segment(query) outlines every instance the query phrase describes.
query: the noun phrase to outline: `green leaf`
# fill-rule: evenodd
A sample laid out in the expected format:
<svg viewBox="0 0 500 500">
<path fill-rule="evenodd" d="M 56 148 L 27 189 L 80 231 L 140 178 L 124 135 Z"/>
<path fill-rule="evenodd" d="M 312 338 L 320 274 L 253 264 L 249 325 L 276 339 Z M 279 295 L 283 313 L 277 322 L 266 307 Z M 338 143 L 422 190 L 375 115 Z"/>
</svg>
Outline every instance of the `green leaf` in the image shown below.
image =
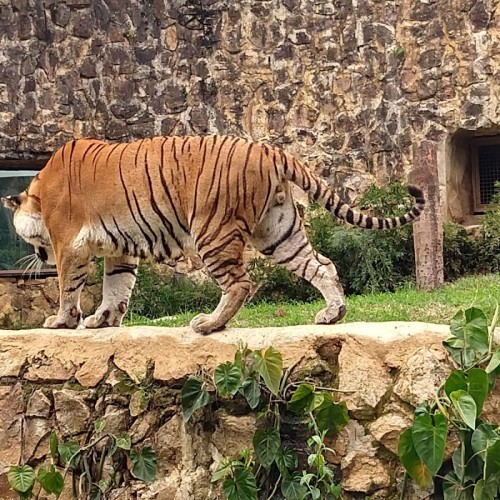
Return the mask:
<svg viewBox="0 0 500 500">
<path fill-rule="evenodd" d="M 156 454 L 150 446 L 146 446 L 139 451 L 131 449 L 130 456 L 133 465 L 131 473 L 134 477 L 147 483 L 153 482 L 156 478 L 157 464 Z"/>
<path fill-rule="evenodd" d="M 185 423 L 189 420 L 194 412 L 198 409 L 210 403 L 210 395 L 203 387 L 203 381 L 198 377 L 190 376 L 184 385 L 181 392 L 181 399 L 183 411 L 183 416 Z"/>
<path fill-rule="evenodd" d="M 286 500 L 300 500 L 304 499 L 308 491 L 307 487 L 300 482 L 300 478 L 296 477 L 292 478 L 287 478 L 283 479 L 281 486 L 281 492 Z"/>
<path fill-rule="evenodd" d="M 491 476 L 498 473 L 500 470 L 500 440 L 495 442 L 486 449 L 485 457 L 485 461 L 484 476 L 486 480 Z"/>
<path fill-rule="evenodd" d="M 326 436 L 331 436 L 339 432 L 348 423 L 349 419 L 347 407 L 344 402 L 336 403 L 332 402 L 325 406 L 322 405 L 316 415 L 316 422 L 320 431 L 326 431 Z"/>
<path fill-rule="evenodd" d="M 495 371 L 500 365 L 500 350 L 495 350 L 497 351 L 493 352 L 492 356 L 488 364 L 485 369 L 486 373 L 491 373 Z"/>
<path fill-rule="evenodd" d="M 212 475 L 211 482 L 216 482 L 225 477 L 231 470 L 232 465 L 236 464 L 240 464 L 238 461 L 233 461 L 231 457 L 224 457 L 215 471 Z"/>
<path fill-rule="evenodd" d="M 443 487 L 444 500 L 473 500 L 473 492 L 471 487 L 465 488 L 461 485 L 459 480 L 453 471 L 446 475 L 444 479 L 442 489 Z"/>
<path fill-rule="evenodd" d="M 488 322 L 486 316 L 482 310 L 473 307 L 463 311 L 459 311 L 452 319 L 450 323 L 450 330 L 455 337 L 460 340 L 464 340 L 464 347 L 471 347 L 477 354 L 482 355 L 488 351 L 489 347 Z"/>
<path fill-rule="evenodd" d="M 476 355 L 475 351 L 468 347 L 464 347 L 464 340 L 459 340 L 454 337 L 451 337 L 443 341 L 443 345 L 449 353 L 456 364 L 463 368 L 468 368 L 474 364 L 476 359 Z"/>
<path fill-rule="evenodd" d="M 425 489 L 429 487 L 432 483 L 432 475 L 425 463 L 418 455 L 413 444 L 412 433 L 412 429 L 407 429 L 400 437 L 398 444 L 398 453 L 402 464 L 407 472 L 418 485 L 420 488 Z"/>
<path fill-rule="evenodd" d="M 122 435 L 116 438 L 116 446 L 124 450 L 131 450 L 131 439 L 130 435 L 126 434 L 122 434 Z"/>
<path fill-rule="evenodd" d="M 57 461 L 58 455 L 58 438 L 56 432 L 53 430 L 50 435 L 49 442 L 50 453 L 53 461 Z"/>
<path fill-rule="evenodd" d="M 314 500 L 320 500 L 321 496 L 321 492 L 318 488 L 314 487 L 312 487 L 310 488 L 311 498 Z"/>
<path fill-rule="evenodd" d="M 260 401 L 261 391 L 259 383 L 256 379 L 252 377 L 247 377 L 243 382 L 241 387 L 240 392 L 245 398 L 249 405 L 251 409 L 255 409 L 258 405 Z"/>
<path fill-rule="evenodd" d="M 314 386 L 304 383 L 299 386 L 295 391 L 292 396 L 288 404 L 288 410 L 289 410 L 296 414 L 300 414 L 313 402 L 314 398 Z"/>
<path fill-rule="evenodd" d="M 27 465 L 23 465 L 19 466 L 14 466 L 10 467 L 8 474 L 8 481 L 13 490 L 20 494 L 23 493 L 27 493 L 31 491 L 35 483 L 35 472 L 31 466 Z"/>
<path fill-rule="evenodd" d="M 415 414 L 413 427 L 411 429 L 411 434 L 414 447 L 418 455 L 423 461 L 433 477 L 437 473 L 442 464 L 444 455 L 447 432 L 447 421 L 445 417 L 438 412 L 432 415 L 426 410 L 417 410 Z"/>
<path fill-rule="evenodd" d="M 269 468 L 276 458 L 278 454 L 278 451 L 281 445 L 281 440 L 279 432 L 276 428 L 261 429 L 256 430 L 253 439 L 254 450 L 259 461 L 265 468 Z"/>
<path fill-rule="evenodd" d="M 458 390 L 453 392 L 449 395 L 452 403 L 454 407 L 465 424 L 469 427 L 474 430 L 476 426 L 477 409 L 476 404 L 474 400 L 466 391 L 462 390 Z"/>
<path fill-rule="evenodd" d="M 94 428 L 96 433 L 99 434 L 104 430 L 106 423 L 107 422 L 103 419 L 97 419 L 94 424 Z"/>
<path fill-rule="evenodd" d="M 485 458 L 486 449 L 494 444 L 495 442 L 500 440 L 500 435 L 497 426 L 491 424 L 483 423 L 477 427 L 472 435 L 471 441 L 471 445 L 474 452 L 480 456 L 484 462 Z"/>
<path fill-rule="evenodd" d="M 462 451 L 461 447 L 464 446 L 463 441 L 461 445 L 452 455 L 452 461 L 454 470 L 457 476 L 465 483 L 468 481 L 476 482 L 483 474 L 483 463 L 481 459 L 478 455 L 474 456 L 471 456 L 471 449 L 466 448 L 464 456 L 462 456 Z"/>
<path fill-rule="evenodd" d="M 475 401 L 477 409 L 477 414 L 481 413 L 484 402 L 488 393 L 488 376 L 485 370 L 477 368 L 473 368 L 468 371 L 456 370 L 452 372 L 446 381 L 444 387 L 445 391 L 448 396 L 453 392 L 460 390 L 466 391 Z"/>
<path fill-rule="evenodd" d="M 73 469 L 77 467 L 80 459 L 80 446 L 74 441 L 70 441 L 68 442 L 60 442 L 58 445 L 58 449 L 59 455 L 64 465 L 68 465 L 69 461 L 71 460 L 69 466 Z"/>
<path fill-rule="evenodd" d="M 289 477 L 291 472 L 297 468 L 298 462 L 298 458 L 296 453 L 294 449 L 287 447 L 284 448 L 280 447 L 277 454 L 275 461 L 279 471 L 283 477 Z"/>
<path fill-rule="evenodd" d="M 477 482 L 474 491 L 474 500 L 490 500 L 496 498 L 498 493 L 499 483 L 497 476 L 491 476 L 486 480 L 482 479 Z"/>
<path fill-rule="evenodd" d="M 277 395 L 278 393 L 283 370 L 282 356 L 277 350 L 270 346 L 263 355 L 260 351 L 255 351 L 255 358 L 256 368 L 266 385 L 273 394 Z"/>
<path fill-rule="evenodd" d="M 253 474 L 249 469 L 241 467 L 235 469 L 233 477 L 228 477 L 223 484 L 223 492 L 228 500 L 257 500 L 257 487 L 255 478 Z"/>
<path fill-rule="evenodd" d="M 62 493 L 64 486 L 64 479 L 61 473 L 55 469 L 56 468 L 52 465 L 49 471 L 43 467 L 40 467 L 37 472 L 37 478 L 40 483 L 42 487 L 46 492 L 50 494 L 55 494 L 57 498 Z"/>
<path fill-rule="evenodd" d="M 217 389 L 222 397 L 230 395 L 230 396 L 234 396 L 240 387 L 241 373 L 241 369 L 236 365 L 230 362 L 225 363 L 217 366 L 214 372 L 214 381 Z"/>
</svg>

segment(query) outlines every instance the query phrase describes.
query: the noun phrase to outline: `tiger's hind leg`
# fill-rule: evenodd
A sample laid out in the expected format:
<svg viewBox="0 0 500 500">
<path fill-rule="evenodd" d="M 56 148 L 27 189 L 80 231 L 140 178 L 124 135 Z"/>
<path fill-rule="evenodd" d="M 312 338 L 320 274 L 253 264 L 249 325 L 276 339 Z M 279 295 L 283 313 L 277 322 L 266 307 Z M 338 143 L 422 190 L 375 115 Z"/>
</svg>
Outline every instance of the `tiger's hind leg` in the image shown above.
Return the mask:
<svg viewBox="0 0 500 500">
<path fill-rule="evenodd" d="M 271 208 L 259 225 L 252 236 L 251 241 L 257 250 L 302 278 L 306 279 L 321 292 L 328 306 L 316 315 L 315 323 L 320 324 L 331 324 L 340 321 L 345 315 L 346 311 L 343 290 L 339 280 L 335 266 L 332 262 L 315 251 L 308 240 L 301 220 L 290 193 L 288 190 L 285 200 L 281 200 Z"/>
<path fill-rule="evenodd" d="M 136 280 L 138 263 L 138 258 L 127 256 L 121 256 L 119 257 L 105 257 L 105 264 L 103 284 L 103 297 L 102 302 L 93 315 L 87 317 L 84 321 L 85 328 L 119 327 L 126 312 L 128 305 L 130 296 Z"/>
<path fill-rule="evenodd" d="M 222 290 L 222 296 L 216 309 L 210 314 L 199 314 L 190 323 L 191 327 L 198 333 L 207 334 L 224 328 L 226 324 L 237 312 L 243 304 L 253 286 L 247 273 L 246 265 L 243 259 L 243 252 L 245 244 L 245 237 L 237 230 L 222 236 L 218 236 L 210 245 L 198 247 L 200 256 L 211 275 L 216 281 Z"/>
</svg>

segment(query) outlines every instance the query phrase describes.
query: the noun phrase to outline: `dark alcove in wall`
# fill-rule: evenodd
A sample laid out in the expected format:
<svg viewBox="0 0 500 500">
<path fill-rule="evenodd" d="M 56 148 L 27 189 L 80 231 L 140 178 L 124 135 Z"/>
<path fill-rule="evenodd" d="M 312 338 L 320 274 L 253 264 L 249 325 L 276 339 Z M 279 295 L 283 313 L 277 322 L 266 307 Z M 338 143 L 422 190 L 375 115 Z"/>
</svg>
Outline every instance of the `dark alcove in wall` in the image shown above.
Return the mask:
<svg viewBox="0 0 500 500">
<path fill-rule="evenodd" d="M 500 129 L 480 130 L 471 131 L 461 129 L 451 135 L 446 144 L 446 174 L 445 183 L 446 189 L 445 218 L 466 225 L 478 224 L 478 216 L 486 210 L 495 189 L 495 182 L 500 181 Z"/>
</svg>

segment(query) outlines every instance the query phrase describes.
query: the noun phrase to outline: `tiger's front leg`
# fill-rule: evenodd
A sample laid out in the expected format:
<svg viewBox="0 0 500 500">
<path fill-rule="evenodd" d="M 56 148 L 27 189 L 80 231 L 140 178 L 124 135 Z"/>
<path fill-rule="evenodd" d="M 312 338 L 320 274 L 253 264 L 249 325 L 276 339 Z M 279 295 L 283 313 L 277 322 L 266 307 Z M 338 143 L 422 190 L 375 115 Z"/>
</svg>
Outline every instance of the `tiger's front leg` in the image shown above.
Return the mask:
<svg viewBox="0 0 500 500">
<path fill-rule="evenodd" d="M 76 328 L 81 324 L 82 313 L 80 306 L 80 295 L 88 274 L 90 258 L 86 256 L 79 255 L 74 252 L 66 252 L 57 256 L 57 269 L 59 278 L 60 306 L 57 314 L 47 318 L 43 326 L 45 328 Z"/>
<path fill-rule="evenodd" d="M 128 305 L 130 296 L 136 280 L 138 263 L 139 259 L 134 257 L 126 256 L 118 257 L 105 257 L 105 270 L 103 282 L 103 299 L 101 304 L 93 315 L 87 317 L 84 321 L 85 328 L 119 327 L 126 312 Z"/>
</svg>

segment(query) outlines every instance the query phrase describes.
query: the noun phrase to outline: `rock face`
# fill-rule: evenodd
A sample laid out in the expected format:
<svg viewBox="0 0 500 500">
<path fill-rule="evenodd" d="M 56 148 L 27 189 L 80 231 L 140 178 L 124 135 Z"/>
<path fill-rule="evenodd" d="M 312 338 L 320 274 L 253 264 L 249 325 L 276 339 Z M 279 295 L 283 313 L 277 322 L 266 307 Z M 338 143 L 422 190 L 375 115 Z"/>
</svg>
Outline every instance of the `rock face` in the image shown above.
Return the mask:
<svg viewBox="0 0 500 500">
<path fill-rule="evenodd" d="M 236 455 L 251 444 L 256 425 L 256 414 L 250 410 L 238 411 L 224 404 L 214 405 L 210 412 L 199 412 L 187 425 L 183 421 L 178 392 L 184 380 L 201 366 L 208 369 L 233 358 L 238 339 L 255 350 L 272 345 L 282 353 L 285 367 L 294 366 L 291 378 L 307 373 L 328 377 L 333 388 L 348 391 L 339 395 L 347 403 L 351 421 L 328 445 L 337 452 L 329 458 L 341 477 L 346 500 L 366 495 L 387 500 L 399 498 L 402 470 L 395 454 L 399 435 L 410 425 L 413 407 L 421 401 L 415 394 L 431 392 L 439 386 L 452 368 L 440 344 L 448 332 L 448 327 L 415 323 L 343 324 L 342 325 L 230 330 L 202 338 L 187 328 L 172 329 L 141 327 L 87 331 L 4 331 L 0 333 L 1 359 L 9 359 L 11 369 L 0 374 L 0 499 L 15 498 L 6 482 L 6 470 L 23 456 L 25 462 L 42 463 L 49 454 L 48 437 L 54 428 L 60 437 L 88 440 L 97 419 L 104 419 L 108 430 L 118 436 L 127 430 L 134 445 L 150 444 L 157 454 L 158 472 L 156 483 L 146 486 L 133 481 L 126 482 L 113 492 L 113 498 L 153 498 L 175 500 L 216 498 L 217 492 L 209 478 L 224 455 Z M 493 415 L 500 402 L 498 391 L 484 410 Z M 121 387 L 125 379 L 131 381 L 127 392 Z"/>
<path fill-rule="evenodd" d="M 92 136 L 112 140 L 124 140 L 158 134 L 228 133 L 271 140 L 293 151 L 342 189 L 342 194 L 350 201 L 374 181 L 405 180 L 414 158 L 411 145 L 427 139 L 440 148 L 450 134 L 460 129 L 499 132 L 498 91 L 500 13 L 494 0 L 447 0 L 394 2 L 338 0 L 265 0 L 257 2 L 235 2 L 227 0 L 77 1 L 51 0 L 47 2 L 0 1 L 0 159 L 46 155 L 71 138 Z"/>
</svg>

